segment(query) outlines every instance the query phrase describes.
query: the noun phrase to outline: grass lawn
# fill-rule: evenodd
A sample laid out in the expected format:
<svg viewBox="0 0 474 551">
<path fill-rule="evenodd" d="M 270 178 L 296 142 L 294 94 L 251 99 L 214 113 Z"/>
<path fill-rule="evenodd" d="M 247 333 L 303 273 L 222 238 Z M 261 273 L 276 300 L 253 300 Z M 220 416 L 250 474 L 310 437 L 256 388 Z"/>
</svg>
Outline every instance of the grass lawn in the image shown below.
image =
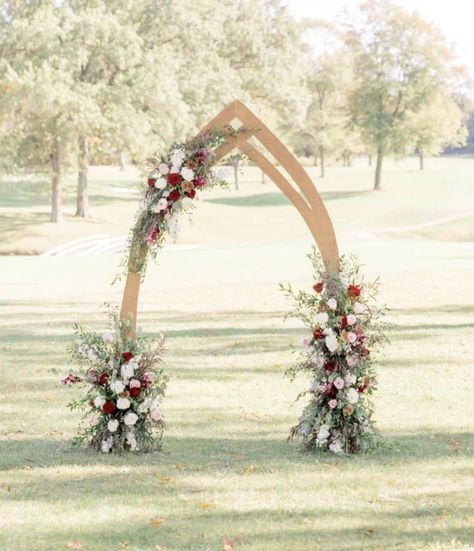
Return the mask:
<svg viewBox="0 0 474 551">
<path fill-rule="evenodd" d="M 281 280 L 305 288 L 312 282 L 306 255 L 311 241 L 295 210 L 277 196 L 274 186 L 251 181 L 247 172 L 240 192 L 214 191 L 199 207 L 192 225 L 186 223 L 180 243 L 197 246 L 164 250 L 158 265 L 150 267 L 141 297 L 140 324 L 148 334 L 164 332 L 167 338 L 166 366 L 171 378 L 163 408 L 168 422 L 163 452 L 148 455 L 112 457 L 66 448 L 79 419 L 64 406 L 79 391 L 59 386 L 60 374 L 68 370 L 66 347 L 72 338 L 72 324 L 77 320 L 92 328 L 105 329 L 100 303 L 120 301 L 122 285 L 109 286 L 120 260 L 115 256 L 79 257 L 0 256 L 0 362 L 2 374 L 0 420 L 0 551 L 84 549 L 89 551 L 210 550 L 215 551 L 410 550 L 474 549 L 473 338 L 474 221 L 462 220 L 462 233 L 443 238 L 440 225 L 426 228 L 423 235 L 413 231 L 357 237 L 356 230 L 415 225 L 467 210 L 474 191 L 468 176 L 474 161 L 439 159 L 420 175 L 413 160 L 388 166 L 385 192 L 369 195 L 370 173 L 362 163 L 352 169 L 333 168 L 322 190 L 340 236 L 341 251 L 358 252 L 368 277 L 382 277 L 381 300 L 390 305 L 391 342 L 379 362 L 379 389 L 376 396 L 376 420 L 387 446 L 369 455 L 350 457 L 300 453 L 297 444 L 284 441 L 303 404 L 292 401 L 307 382 L 301 379 L 292 384 L 284 378 L 284 369 L 292 360 L 291 345 L 298 345 L 305 333 L 298 321 L 282 321 L 288 305 L 276 287 Z M 125 233 L 136 201 L 132 193 L 108 203 L 114 187 L 128 187 L 114 173 L 91 184 L 97 198 L 103 189 L 104 202 L 94 204 L 95 220 L 70 222 L 59 229 L 46 223 L 32 226 L 25 223 L 48 210 L 40 195 L 34 200 L 26 190 L 22 200 L 3 190 L 4 197 L 12 199 L 2 212 L 18 223 L 13 227 L 3 219 L 7 234 L 1 250 L 41 250 L 87 233 Z"/>
</svg>

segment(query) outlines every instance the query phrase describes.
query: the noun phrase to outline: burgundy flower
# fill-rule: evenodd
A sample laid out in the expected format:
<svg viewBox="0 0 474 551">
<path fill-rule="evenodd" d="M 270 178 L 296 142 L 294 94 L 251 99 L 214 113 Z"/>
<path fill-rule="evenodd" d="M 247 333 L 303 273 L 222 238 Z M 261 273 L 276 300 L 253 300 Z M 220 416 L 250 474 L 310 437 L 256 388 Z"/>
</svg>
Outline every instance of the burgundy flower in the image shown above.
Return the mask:
<svg viewBox="0 0 474 551">
<path fill-rule="evenodd" d="M 318 293 L 321 293 L 324 285 L 323 282 L 319 282 L 314 285 L 313 286 L 313 290 Z"/>
<path fill-rule="evenodd" d="M 141 393 L 141 388 L 139 387 L 134 387 L 130 389 L 129 394 L 132 398 L 134 398 L 138 397 Z"/>
<path fill-rule="evenodd" d="M 167 179 L 169 184 L 175 186 L 181 183 L 182 179 L 182 176 L 178 173 L 169 173 Z"/>
<path fill-rule="evenodd" d="M 196 190 L 194 189 L 192 189 L 187 192 L 186 191 L 186 195 L 192 199 L 194 199 L 196 195 Z"/>
<path fill-rule="evenodd" d="M 315 328 L 313 331 L 313 337 L 315 340 L 319 340 L 324 338 L 324 334 L 321 328 Z"/>
<path fill-rule="evenodd" d="M 110 415 L 114 413 L 116 409 L 116 407 L 114 403 L 110 401 L 106 401 L 102 407 L 102 411 L 107 415 Z"/>
<path fill-rule="evenodd" d="M 153 187 L 156 182 L 156 179 L 152 178 L 148 178 L 147 182 L 149 187 Z"/>
<path fill-rule="evenodd" d="M 104 386 L 108 383 L 109 379 L 109 374 L 105 373 L 102 373 L 98 378 L 97 382 L 98 382 L 99 385 Z"/>
<path fill-rule="evenodd" d="M 178 200 L 181 196 L 179 190 L 175 189 L 171 191 L 167 198 L 169 203 L 172 203 Z"/>
<path fill-rule="evenodd" d="M 148 246 L 152 246 L 156 241 L 160 233 L 160 232 L 159 228 L 153 228 L 150 232 L 146 237 L 145 240 Z"/>
<path fill-rule="evenodd" d="M 131 352 L 127 351 L 122 353 L 122 356 L 125 361 L 126 362 L 130 361 L 134 356 L 133 355 Z"/>
<path fill-rule="evenodd" d="M 348 296 L 351 298 L 355 298 L 359 297 L 361 293 L 361 289 L 358 287 L 354 285 L 349 285 L 348 288 Z"/>
<path fill-rule="evenodd" d="M 348 326 L 347 316 L 343 316 L 341 319 L 341 329 L 345 330 Z"/>
<path fill-rule="evenodd" d="M 194 186 L 198 188 L 202 188 L 206 184 L 206 180 L 202 177 L 198 176 L 194 178 L 192 182 L 193 182 Z"/>
<path fill-rule="evenodd" d="M 334 372 L 336 368 L 336 361 L 332 360 L 330 361 L 329 361 L 324 364 L 324 368 L 325 370 L 330 372 Z"/>
</svg>

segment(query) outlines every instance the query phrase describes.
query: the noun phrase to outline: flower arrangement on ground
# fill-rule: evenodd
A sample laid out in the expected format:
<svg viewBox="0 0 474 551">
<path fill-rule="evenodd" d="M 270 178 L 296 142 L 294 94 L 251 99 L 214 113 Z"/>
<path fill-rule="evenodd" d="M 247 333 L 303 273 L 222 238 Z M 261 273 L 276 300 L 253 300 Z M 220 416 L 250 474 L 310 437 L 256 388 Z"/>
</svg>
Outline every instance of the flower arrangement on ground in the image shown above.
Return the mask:
<svg viewBox="0 0 474 551">
<path fill-rule="evenodd" d="M 289 438 L 301 437 L 305 449 L 319 448 L 335 453 L 355 453 L 374 445 L 376 434 L 372 417 L 373 409 L 370 398 L 377 385 L 372 352 L 375 347 L 386 340 L 382 318 L 385 308 L 378 307 L 375 300 L 379 282 L 366 283 L 361 275 L 357 261 L 354 257 L 342 257 L 339 274 L 326 271 L 320 255 L 313 249 L 309 256 L 314 268 L 315 283 L 311 292 L 294 290 L 289 286 L 280 286 L 286 295 L 295 300 L 295 308 L 289 315 L 300 318 L 309 328 L 311 333 L 303 342 L 304 349 L 295 365 L 288 370 L 288 374 L 293 380 L 300 371 L 311 376 L 308 390 L 300 394 L 298 398 L 309 395 L 310 399 L 303 411 L 297 424 L 291 429 Z"/>
<path fill-rule="evenodd" d="M 77 445 L 85 441 L 93 448 L 104 453 L 130 451 L 151 451 L 159 449 L 165 425 L 161 409 L 161 402 L 165 394 L 167 379 L 162 367 L 160 358 L 163 348 L 163 337 L 156 340 L 145 339 L 140 333 L 132 338 L 126 336 L 130 334 L 126 322 L 120 321 L 114 313 L 111 318 L 115 321 L 115 331 L 102 334 L 87 331 L 76 325 L 76 339 L 70 349 L 73 358 L 81 366 L 78 374 L 69 373 L 62 383 L 66 385 L 80 384 L 85 386 L 85 394 L 81 399 L 70 402 L 69 407 L 73 409 L 82 409 L 85 413 L 79 433 L 72 442 Z"/>
</svg>

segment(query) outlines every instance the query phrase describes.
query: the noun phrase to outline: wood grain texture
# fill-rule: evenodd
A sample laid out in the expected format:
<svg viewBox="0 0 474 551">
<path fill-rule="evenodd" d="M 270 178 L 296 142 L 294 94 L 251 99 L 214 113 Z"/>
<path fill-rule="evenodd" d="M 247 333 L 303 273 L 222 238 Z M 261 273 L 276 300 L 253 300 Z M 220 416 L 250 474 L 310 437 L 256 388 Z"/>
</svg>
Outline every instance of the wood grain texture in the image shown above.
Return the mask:
<svg viewBox="0 0 474 551">
<path fill-rule="evenodd" d="M 309 229 L 320 251 L 327 270 L 337 272 L 339 268 L 339 253 L 334 228 L 324 204 L 312 180 L 296 158 L 261 120 L 237 99 L 226 107 L 201 130 L 200 134 L 215 128 L 224 128 L 237 118 L 243 124 L 236 136 L 227 136 L 225 143 L 216 150 L 214 161 L 216 163 L 232 151 L 238 149 L 250 159 L 272 180 L 291 202 L 301 215 Z M 136 328 L 137 311 L 141 273 L 128 272 L 120 314 L 120 320 L 130 320 L 133 333 Z M 255 137 L 291 178 L 292 182 L 261 152 L 248 141 L 250 137 Z"/>
</svg>

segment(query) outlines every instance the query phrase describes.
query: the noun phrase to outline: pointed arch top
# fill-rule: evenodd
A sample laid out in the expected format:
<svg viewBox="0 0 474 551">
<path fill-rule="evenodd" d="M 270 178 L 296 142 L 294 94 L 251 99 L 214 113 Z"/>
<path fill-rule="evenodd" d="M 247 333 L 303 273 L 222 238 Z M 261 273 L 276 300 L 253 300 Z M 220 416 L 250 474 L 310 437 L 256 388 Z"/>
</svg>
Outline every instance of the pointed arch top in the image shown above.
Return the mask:
<svg viewBox="0 0 474 551">
<path fill-rule="evenodd" d="M 238 149 L 258 166 L 278 187 L 296 208 L 302 216 L 316 243 L 328 272 L 339 272 L 339 255 L 336 237 L 332 223 L 326 208 L 312 180 L 294 155 L 254 113 L 239 100 L 235 100 L 224 108 L 221 112 L 202 128 L 198 135 L 213 129 L 224 128 L 237 119 L 243 124 L 236 136 L 227 136 L 224 144 L 215 150 L 214 162 L 216 163 L 232 151 Z M 133 334 L 135 330 L 141 273 L 128 272 L 120 314 L 121 320 L 131 320 Z M 273 164 L 263 153 L 248 141 L 254 136 L 277 162 L 278 166 Z M 290 177 L 293 184 L 278 167 L 280 165 Z"/>
</svg>

